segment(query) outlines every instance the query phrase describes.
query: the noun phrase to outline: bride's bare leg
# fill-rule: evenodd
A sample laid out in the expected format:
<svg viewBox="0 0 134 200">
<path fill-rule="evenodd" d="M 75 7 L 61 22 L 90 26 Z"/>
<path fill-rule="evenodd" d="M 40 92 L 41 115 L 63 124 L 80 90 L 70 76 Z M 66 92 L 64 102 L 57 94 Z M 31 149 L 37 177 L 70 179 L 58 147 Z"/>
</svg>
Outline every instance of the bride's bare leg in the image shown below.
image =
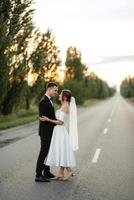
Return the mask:
<svg viewBox="0 0 134 200">
<path fill-rule="evenodd" d="M 71 168 L 70 167 L 66 167 L 67 173 L 65 177 L 64 176 L 64 180 L 68 180 L 72 175 L 73 177 L 73 172 Z"/>
<path fill-rule="evenodd" d="M 53 178 L 53 180 L 60 180 L 64 178 L 64 167 L 60 167 L 59 171 L 56 177 Z"/>
<path fill-rule="evenodd" d="M 64 177 L 64 167 L 60 167 L 58 174 L 58 177 Z"/>
</svg>

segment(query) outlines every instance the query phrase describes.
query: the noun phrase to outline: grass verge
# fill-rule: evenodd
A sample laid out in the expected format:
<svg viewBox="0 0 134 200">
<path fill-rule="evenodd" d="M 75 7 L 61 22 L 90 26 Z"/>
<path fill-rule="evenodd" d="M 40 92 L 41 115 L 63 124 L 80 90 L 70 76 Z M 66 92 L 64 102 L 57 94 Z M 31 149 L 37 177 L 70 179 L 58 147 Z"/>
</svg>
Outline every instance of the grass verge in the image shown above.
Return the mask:
<svg viewBox="0 0 134 200">
<path fill-rule="evenodd" d="M 126 98 L 124 99 L 128 101 L 126 102 L 128 102 L 132 105 L 134 106 L 134 97 L 130 97 L 132 98 Z"/>
<path fill-rule="evenodd" d="M 23 110 L 18 113 L 20 114 L 14 114 L 6 116 L 0 116 L 0 130 L 4 130 L 5 129 L 14 127 L 28 123 L 34 121 L 38 119 L 38 112 L 36 107 L 36 109 L 34 108 L 33 110 L 29 111 L 25 111 Z M 87 101 L 84 103 L 84 107 L 85 106 L 93 105 L 99 102 L 101 102 L 101 100 L 93 99 L 91 99 Z M 56 104 L 55 105 L 55 110 L 59 109 L 60 105 Z"/>
<path fill-rule="evenodd" d="M 84 104 L 84 106 L 92 106 L 93 105 L 101 102 L 105 100 L 103 99 L 104 100 L 96 99 L 88 99 L 90 100 L 86 100 Z"/>
<path fill-rule="evenodd" d="M 38 116 L 37 118 L 38 114 L 37 111 L 27 111 L 29 112 L 25 112 L 21 114 L 14 114 L 6 116 L 0 116 L 0 130 L 7 129 L 7 128 L 16 127 L 16 126 L 25 124 L 31 122 L 35 120 L 37 120 Z"/>
</svg>

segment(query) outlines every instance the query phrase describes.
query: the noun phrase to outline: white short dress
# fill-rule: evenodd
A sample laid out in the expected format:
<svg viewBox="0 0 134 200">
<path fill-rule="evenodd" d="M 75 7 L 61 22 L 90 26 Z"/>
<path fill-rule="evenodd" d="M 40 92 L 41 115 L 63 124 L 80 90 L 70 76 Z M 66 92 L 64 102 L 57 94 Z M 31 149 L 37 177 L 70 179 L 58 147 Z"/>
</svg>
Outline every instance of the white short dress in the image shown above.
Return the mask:
<svg viewBox="0 0 134 200">
<path fill-rule="evenodd" d="M 60 110 L 57 110 L 56 113 L 56 118 L 63 121 L 65 123 L 62 125 L 56 125 L 54 128 L 52 137 L 50 146 L 49 151 L 46 162 L 46 165 L 53 166 L 71 167 L 77 166 L 76 165 L 76 163 L 74 153 L 72 146 L 70 142 L 69 135 L 68 126 L 69 128 L 69 114 L 66 113 Z"/>
</svg>

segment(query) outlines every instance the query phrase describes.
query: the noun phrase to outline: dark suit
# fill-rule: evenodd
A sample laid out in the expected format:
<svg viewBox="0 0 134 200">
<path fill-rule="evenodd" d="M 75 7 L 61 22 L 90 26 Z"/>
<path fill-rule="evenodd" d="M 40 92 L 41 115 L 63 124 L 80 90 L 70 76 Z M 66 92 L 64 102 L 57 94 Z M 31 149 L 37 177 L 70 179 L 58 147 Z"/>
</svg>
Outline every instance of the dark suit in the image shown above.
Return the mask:
<svg viewBox="0 0 134 200">
<path fill-rule="evenodd" d="M 39 121 L 39 134 L 41 141 L 41 147 L 39 155 L 37 162 L 36 170 L 36 174 L 37 176 L 41 176 L 42 175 L 43 165 L 45 159 L 48 153 L 50 145 L 52 135 L 54 126 L 56 126 L 53 123 L 49 122 L 45 122 Z M 41 100 L 40 99 L 39 108 L 39 116 L 46 116 L 51 119 L 56 119 L 55 114 L 54 108 L 48 97 L 45 94 Z M 44 172 L 47 174 L 49 172 L 50 168 L 49 166 L 44 165 Z"/>
</svg>

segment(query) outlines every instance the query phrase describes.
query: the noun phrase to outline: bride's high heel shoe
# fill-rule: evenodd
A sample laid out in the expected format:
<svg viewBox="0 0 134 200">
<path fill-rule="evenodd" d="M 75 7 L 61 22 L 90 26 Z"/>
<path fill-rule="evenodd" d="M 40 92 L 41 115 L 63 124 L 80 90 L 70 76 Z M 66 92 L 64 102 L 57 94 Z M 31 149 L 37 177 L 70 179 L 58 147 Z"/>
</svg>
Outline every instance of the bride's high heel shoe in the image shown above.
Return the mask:
<svg viewBox="0 0 134 200">
<path fill-rule="evenodd" d="M 59 175 L 55 177 L 50 180 L 63 180 L 64 179 L 64 175 Z"/>
<path fill-rule="evenodd" d="M 65 177 L 55 177 L 50 180 L 57 180 L 55 181 L 61 180 Z"/>
</svg>

